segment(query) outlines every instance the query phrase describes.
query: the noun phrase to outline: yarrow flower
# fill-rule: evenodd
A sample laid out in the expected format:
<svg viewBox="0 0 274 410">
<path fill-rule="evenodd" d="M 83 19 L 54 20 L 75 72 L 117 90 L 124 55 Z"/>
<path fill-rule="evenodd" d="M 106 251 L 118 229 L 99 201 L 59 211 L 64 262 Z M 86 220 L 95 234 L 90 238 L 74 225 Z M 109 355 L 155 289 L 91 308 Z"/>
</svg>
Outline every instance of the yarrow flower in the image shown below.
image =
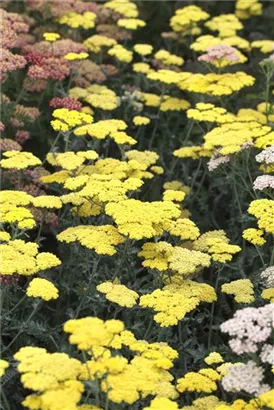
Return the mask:
<svg viewBox="0 0 274 410">
<path fill-rule="evenodd" d="M 54 42 L 61 37 L 60 36 L 58 33 L 49 32 L 45 32 L 47 33 L 43 33 L 43 36 L 45 40 L 50 42 Z"/>
<path fill-rule="evenodd" d="M 260 308 L 254 308 L 250 307 L 240 310 L 235 313 L 233 318 L 221 324 L 221 331 L 229 334 L 232 338 L 229 342 L 230 347 L 236 354 L 251 353 L 257 352 L 259 346 L 269 338 L 273 329 L 274 324 L 273 319 L 274 305 L 270 304 Z"/>
<path fill-rule="evenodd" d="M 247 364 L 240 364 L 236 366 L 230 366 L 228 369 L 228 374 L 222 378 L 221 382 L 223 387 L 227 391 L 234 391 L 238 392 L 242 391 L 251 394 L 255 394 L 255 396 L 259 396 L 261 394 L 270 390 L 270 386 L 266 384 L 263 384 L 263 380 L 264 376 L 263 369 L 257 365 L 254 361 L 248 361 Z"/>
<path fill-rule="evenodd" d="M 256 190 L 261 190 L 259 191 L 269 188 L 274 189 L 274 176 L 268 175 L 261 175 L 263 176 L 258 176 L 253 183 L 253 189 Z"/>
<path fill-rule="evenodd" d="M 260 276 L 262 281 L 267 288 L 271 288 L 274 287 L 274 266 L 270 266 L 261 272 Z"/>
<path fill-rule="evenodd" d="M 247 59 L 233 47 L 226 45 L 223 44 L 214 46 L 208 48 L 207 53 L 202 55 L 198 57 L 198 61 L 202 61 L 210 63 L 214 65 L 219 68 L 234 64 L 241 61 L 241 62 L 245 62 Z"/>
<path fill-rule="evenodd" d="M 29 284 L 26 293 L 28 297 L 32 297 L 36 298 L 39 297 L 44 300 L 47 301 L 58 298 L 58 289 L 49 281 L 45 279 L 39 278 L 34 278 Z"/>
<path fill-rule="evenodd" d="M 254 301 L 255 300 L 254 295 L 254 287 L 252 283 L 249 279 L 239 279 L 241 280 L 236 280 L 222 285 L 221 290 L 223 293 L 230 294 L 234 295 L 234 300 L 238 303 L 250 303 Z"/>
<path fill-rule="evenodd" d="M 97 286 L 96 289 L 100 292 L 106 295 L 106 299 L 112 302 L 114 302 L 121 306 L 129 307 L 133 307 L 136 303 L 139 297 L 138 293 L 134 291 L 129 289 L 125 286 L 120 284 L 115 284 L 111 282 L 103 282 L 103 283 Z"/>
</svg>

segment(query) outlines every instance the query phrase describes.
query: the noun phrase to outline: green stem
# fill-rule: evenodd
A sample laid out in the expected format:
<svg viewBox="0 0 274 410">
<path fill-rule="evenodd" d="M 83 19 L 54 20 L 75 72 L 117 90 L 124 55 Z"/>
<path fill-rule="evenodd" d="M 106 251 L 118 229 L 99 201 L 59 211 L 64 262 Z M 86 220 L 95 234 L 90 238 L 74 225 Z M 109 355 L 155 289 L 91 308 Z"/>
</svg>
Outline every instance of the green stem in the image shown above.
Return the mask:
<svg viewBox="0 0 274 410">
<path fill-rule="evenodd" d="M 212 336 L 212 330 L 214 315 L 215 306 L 215 302 L 213 302 L 211 308 L 210 319 L 210 323 L 208 339 L 208 348 L 209 350 L 211 346 Z M 220 277 L 220 274 L 222 269 L 219 265 L 215 286 L 215 292 L 217 292 L 218 285 Z"/>
<path fill-rule="evenodd" d="M 97 257 L 94 261 L 91 274 L 90 275 L 87 287 L 85 292 L 78 306 L 77 310 L 75 314 L 74 319 L 77 319 L 78 316 L 84 303 L 86 299 L 86 297 L 93 279 L 95 273 L 97 269 L 100 259 L 100 257 Z"/>
<path fill-rule="evenodd" d="M 10 406 L 5 393 L 2 385 L 1 388 L 1 395 L 5 404 L 5 406 L 3 406 L 3 410 L 10 410 Z M 2 405 L 3 405 L 1 402 L 1 407 L 2 409 Z"/>
<path fill-rule="evenodd" d="M 41 305 L 41 301 L 42 303 L 41 299 L 36 305 L 31 313 L 24 324 L 23 325 L 23 329 L 30 321 L 37 312 Z M 3 353 L 9 349 L 18 338 L 23 332 L 25 330 L 20 330 L 9 344 L 9 345 L 5 347 L 2 351 L 2 353 Z"/>
<path fill-rule="evenodd" d="M 126 258 L 129 245 L 129 241 L 130 242 L 128 238 L 127 238 L 125 242 L 124 250 L 122 256 L 116 269 L 114 275 L 112 279 L 112 283 L 114 281 L 118 274 Z"/>
</svg>

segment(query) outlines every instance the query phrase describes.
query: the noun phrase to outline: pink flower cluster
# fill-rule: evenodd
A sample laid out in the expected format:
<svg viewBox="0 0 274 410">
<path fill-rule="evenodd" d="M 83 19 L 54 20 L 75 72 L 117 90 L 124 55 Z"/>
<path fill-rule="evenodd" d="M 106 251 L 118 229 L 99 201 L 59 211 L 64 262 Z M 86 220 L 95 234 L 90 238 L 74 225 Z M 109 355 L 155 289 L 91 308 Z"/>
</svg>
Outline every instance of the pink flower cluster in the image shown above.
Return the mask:
<svg viewBox="0 0 274 410">
<path fill-rule="evenodd" d="M 236 54 L 237 50 L 233 47 L 227 45 L 221 44 L 222 45 L 218 45 L 210 47 L 209 47 L 206 53 L 198 57 L 198 61 L 204 61 L 210 63 L 214 63 L 223 60 L 230 62 L 235 62 L 239 61 L 239 56 Z"/>
<path fill-rule="evenodd" d="M 261 152 L 255 157 L 257 162 L 262 163 L 269 164 L 274 163 L 274 145 L 271 146 Z"/>
<path fill-rule="evenodd" d="M 26 141 L 30 139 L 30 133 L 28 131 L 24 130 L 17 130 L 15 135 L 15 139 L 18 143 L 22 144 Z"/>
<path fill-rule="evenodd" d="M 262 272 L 261 273 L 261 279 L 263 284 L 264 284 L 266 288 L 269 288 L 274 287 L 274 266 L 271 266 L 267 268 Z"/>
<path fill-rule="evenodd" d="M 232 365 L 228 368 L 228 374 L 222 378 L 221 384 L 225 390 L 231 392 L 240 391 L 257 396 L 261 394 L 270 390 L 270 386 L 262 383 L 264 376 L 263 369 L 257 365 L 254 361 L 248 361 L 245 365 L 244 363 Z"/>
<path fill-rule="evenodd" d="M 98 5 L 94 2 L 85 2 L 78 0 L 67 0 L 64 2 L 60 2 L 60 0 L 47 0 L 46 2 L 43 0 L 27 0 L 26 3 L 28 7 L 36 11 L 40 11 L 43 14 L 48 15 L 49 11 L 53 17 L 57 17 L 64 14 L 72 12 L 76 12 L 81 14 L 87 11 L 97 12 Z"/>
<path fill-rule="evenodd" d="M 82 103 L 74 98 L 72 97 L 56 97 L 52 99 L 51 99 L 48 105 L 54 108 L 66 108 L 70 110 L 75 110 L 80 111 L 82 107 Z"/>
<path fill-rule="evenodd" d="M 52 79 L 60 81 L 64 80 L 70 74 L 69 63 L 64 59 L 52 57 L 48 58 L 44 58 L 40 64 L 35 64 L 30 66 L 27 74 L 30 78 L 35 79 L 45 80 Z"/>
<path fill-rule="evenodd" d="M 1 39 L 0 44 L 1 48 L 0 61 L 0 80 L 5 79 L 8 73 L 22 68 L 26 65 L 26 61 L 24 57 L 13 53 L 9 49 L 16 47 L 18 38 L 18 33 L 27 33 L 29 29 L 28 24 L 24 23 L 23 18 L 19 15 L 15 13 L 9 13 L 2 9 L 1 10 L 0 26 L 1 34 Z"/>
<path fill-rule="evenodd" d="M 17 142 L 12 140 L 13 139 L 5 138 L 1 138 L 0 141 L 0 151 L 12 151 L 10 150 L 17 151 L 21 151 L 22 149 L 21 145 Z"/>
<path fill-rule="evenodd" d="M 262 190 L 267 188 L 271 188 L 274 189 L 274 176 L 268 175 L 261 175 L 263 176 L 258 176 L 253 183 L 253 189 L 256 190 Z"/>
<path fill-rule="evenodd" d="M 213 156 L 209 161 L 207 164 L 208 166 L 209 171 L 211 172 L 218 168 L 221 164 L 229 163 L 230 159 L 230 157 L 228 156 L 222 156 L 216 157 L 218 156 Z"/>
<path fill-rule="evenodd" d="M 22 68 L 26 65 L 26 61 L 24 57 L 20 55 L 14 54 L 8 50 L 7 49 L 3 49 L 1 50 L 0 61 L 0 78 L 1 80 L 5 78 L 7 74 L 8 73 Z"/>
<path fill-rule="evenodd" d="M 42 57 L 48 56 L 48 57 L 52 56 L 57 57 L 63 57 L 70 52 L 79 53 L 83 52 L 87 52 L 87 47 L 80 43 L 78 43 L 70 39 L 60 39 L 53 43 L 48 43 L 50 42 L 44 41 L 38 42 L 34 44 L 29 44 L 23 47 L 23 52 L 28 55 L 39 55 Z"/>
<path fill-rule="evenodd" d="M 221 331 L 228 334 L 233 337 L 229 342 L 230 347 L 236 354 L 251 353 L 257 352 L 260 343 L 265 342 L 271 334 L 274 328 L 274 304 L 268 304 L 268 305 L 258 308 L 249 307 L 236 312 L 233 318 L 225 322 L 221 326 Z"/>
</svg>

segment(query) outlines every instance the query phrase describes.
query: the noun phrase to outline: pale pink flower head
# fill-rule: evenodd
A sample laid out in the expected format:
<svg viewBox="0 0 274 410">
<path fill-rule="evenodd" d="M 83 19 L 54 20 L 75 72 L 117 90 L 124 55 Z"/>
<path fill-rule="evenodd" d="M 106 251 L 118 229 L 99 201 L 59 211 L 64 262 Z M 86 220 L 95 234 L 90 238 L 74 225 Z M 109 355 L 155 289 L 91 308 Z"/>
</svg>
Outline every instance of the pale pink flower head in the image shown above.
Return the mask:
<svg viewBox="0 0 274 410">
<path fill-rule="evenodd" d="M 274 145 L 271 145 L 271 146 L 261 152 L 255 157 L 257 162 L 262 163 L 269 164 L 274 163 Z"/>
<path fill-rule="evenodd" d="M 274 189 L 274 176 L 268 175 L 261 175 L 263 176 L 258 176 L 253 183 L 253 189 L 256 190 L 263 190 L 269 188 Z"/>
<path fill-rule="evenodd" d="M 239 61 L 240 59 L 238 55 L 237 54 L 237 49 L 227 45 L 221 44 L 219 45 L 213 46 L 208 48 L 207 52 L 199 57 L 198 56 L 198 61 L 202 61 L 217 65 L 221 64 L 222 62 L 229 63 L 235 63 Z"/>
<path fill-rule="evenodd" d="M 267 341 L 271 334 L 274 328 L 274 304 L 269 304 L 265 306 L 258 308 L 249 307 L 241 310 L 236 311 L 233 318 L 225 322 L 221 326 L 221 331 L 229 334 L 232 338 L 229 342 L 230 347 L 236 354 L 240 355 L 244 353 L 254 353 L 258 351 L 261 343 Z"/>
<path fill-rule="evenodd" d="M 212 156 L 207 164 L 208 166 L 208 170 L 211 172 L 218 168 L 220 165 L 224 164 L 229 163 L 230 159 L 230 157 L 228 156 Z"/>
<path fill-rule="evenodd" d="M 223 377 L 221 382 L 224 390 L 231 392 L 232 391 L 243 392 L 257 396 L 261 394 L 270 390 L 270 386 L 266 384 L 263 384 L 263 380 L 264 376 L 263 369 L 257 365 L 254 361 L 248 361 L 246 364 L 242 363 L 243 364 L 232 365 L 228 368 L 228 372 L 226 376 Z"/>
</svg>

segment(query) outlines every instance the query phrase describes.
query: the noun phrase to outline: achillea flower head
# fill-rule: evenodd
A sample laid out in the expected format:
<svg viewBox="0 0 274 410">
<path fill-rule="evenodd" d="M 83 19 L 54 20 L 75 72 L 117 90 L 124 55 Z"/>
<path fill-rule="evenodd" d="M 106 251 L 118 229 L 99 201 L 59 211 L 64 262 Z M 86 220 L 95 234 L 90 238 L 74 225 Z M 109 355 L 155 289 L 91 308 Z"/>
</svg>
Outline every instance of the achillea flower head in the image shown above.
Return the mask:
<svg viewBox="0 0 274 410">
<path fill-rule="evenodd" d="M 6 75 L 10 72 L 12 72 L 19 69 L 24 68 L 27 62 L 25 58 L 23 56 L 11 53 L 9 50 L 5 49 L 4 48 L 1 52 L 0 61 L 0 68 L 1 66 L 0 73 L 0 77 L 1 79 L 5 79 Z"/>
<path fill-rule="evenodd" d="M 106 299 L 112 302 L 114 302 L 121 306 L 129 307 L 133 307 L 136 303 L 139 297 L 138 293 L 132 290 L 131 290 L 125 286 L 120 284 L 115 284 L 111 282 L 104 282 L 99 285 L 96 288 L 98 291 L 106 295 Z"/>
<path fill-rule="evenodd" d="M 266 241 L 263 236 L 264 235 L 264 231 L 260 229 L 253 228 L 249 228 L 245 230 L 244 230 L 242 235 L 244 239 L 251 243 L 255 245 L 260 246 L 264 245 L 266 242 Z"/>
<path fill-rule="evenodd" d="M 44 300 L 47 301 L 58 298 L 58 289 L 49 281 L 45 279 L 41 278 L 34 278 L 29 284 L 26 291 L 27 296 L 36 298 L 39 297 Z"/>
<path fill-rule="evenodd" d="M 22 152 L 13 150 L 11 151 L 7 151 L 3 153 L 3 157 L 4 157 L 0 162 L 0 164 L 2 168 L 15 169 L 23 169 L 41 164 L 41 160 L 33 155 L 32 153 L 28 152 Z"/>
<path fill-rule="evenodd" d="M 273 164 L 274 162 L 274 145 L 271 145 L 271 146 L 264 150 L 255 156 L 257 162 L 262 163 L 269 164 Z"/>
<path fill-rule="evenodd" d="M 45 32 L 44 34 L 43 32 L 43 36 L 46 41 L 50 42 L 54 42 L 60 38 L 60 35 L 57 33 L 49 32 Z"/>
<path fill-rule="evenodd" d="M 226 391 L 241 392 L 241 391 L 249 394 L 253 394 L 258 397 L 261 394 L 270 390 L 270 386 L 266 384 L 263 384 L 264 373 L 262 368 L 258 366 L 254 361 L 248 361 L 247 364 L 242 363 L 236 366 L 229 366 L 227 375 L 223 377 L 221 382 L 223 387 Z"/>
<path fill-rule="evenodd" d="M 264 284 L 266 288 L 269 288 L 274 287 L 274 266 L 269 266 L 271 267 L 266 268 L 260 275 L 262 283 Z"/>
<path fill-rule="evenodd" d="M 6 360 L 0 359 L 0 377 L 2 377 L 5 373 L 6 369 L 9 367 L 9 363 Z"/>
<path fill-rule="evenodd" d="M 0 141 L 0 149 L 2 152 L 7 151 L 20 151 L 22 150 L 22 146 L 17 142 L 12 140 L 12 139 L 5 138 L 1 138 Z"/>
<path fill-rule="evenodd" d="M 207 53 L 204 54 L 198 57 L 198 61 L 202 61 L 210 63 L 218 67 L 224 67 L 227 65 L 235 64 L 241 60 L 238 50 L 233 47 L 224 44 L 220 44 L 220 45 L 213 46 L 208 48 Z"/>
<path fill-rule="evenodd" d="M 61 262 L 56 256 L 50 253 L 44 252 L 38 253 L 38 244 L 30 242 L 25 242 L 22 240 L 13 240 L 15 241 L 10 241 L 6 244 L 1 244 L 1 258 L 2 262 L 1 273 L 3 275 L 12 275 L 16 274 L 29 276 L 44 270 L 59 266 Z"/>
<path fill-rule="evenodd" d="M 262 342 L 264 342 L 269 338 L 274 327 L 274 304 L 269 304 L 260 308 L 254 308 L 250 307 L 236 311 L 233 318 L 221 324 L 221 331 L 229 334 L 232 338 L 229 342 L 230 347 L 236 354 L 240 355 L 244 353 L 252 353 L 257 352 Z"/>
<path fill-rule="evenodd" d="M 80 319 L 73 319 L 66 322 L 64 326 L 64 331 L 70 334 L 69 339 L 70 343 L 77 345 L 78 349 L 83 350 L 89 350 L 96 347 L 105 347 L 110 346 L 113 339 L 114 335 L 119 335 L 124 329 L 124 325 L 121 321 L 117 320 L 110 320 L 104 321 L 98 318 L 94 317 L 87 317 Z"/>
<path fill-rule="evenodd" d="M 214 364 L 223 363 L 224 361 L 221 355 L 217 352 L 211 352 L 204 360 L 206 364 L 210 365 Z"/>
<path fill-rule="evenodd" d="M 256 190 L 262 190 L 270 188 L 270 189 L 274 189 L 274 176 L 268 175 L 261 175 L 263 176 L 258 176 L 253 183 L 253 189 Z"/>
<path fill-rule="evenodd" d="M 23 144 L 23 143 L 31 138 L 30 136 L 30 132 L 25 130 L 17 130 L 15 135 L 15 139 L 19 144 Z"/>
<path fill-rule="evenodd" d="M 226 155 L 224 156 L 215 156 L 211 157 L 208 163 L 207 162 L 208 170 L 211 172 L 217 169 L 220 165 L 229 163 L 230 161 L 230 157 Z"/>
<path fill-rule="evenodd" d="M 82 106 L 83 106 L 81 102 L 72 97 L 55 97 L 51 99 L 49 103 L 49 106 L 55 108 L 67 108 L 68 110 L 72 110 L 81 111 Z"/>
<path fill-rule="evenodd" d="M 82 226 L 70 227 L 56 236 L 59 241 L 69 243 L 78 241 L 81 245 L 93 250 L 100 255 L 113 255 L 117 252 L 115 246 L 119 245 L 125 241 L 125 238 L 119 234 L 118 229 L 111 225 L 92 226 L 84 225 Z"/>
<path fill-rule="evenodd" d="M 255 300 L 254 295 L 254 287 L 252 283 L 249 279 L 239 279 L 241 280 L 236 280 L 222 285 L 221 290 L 223 293 L 230 294 L 234 295 L 234 300 L 238 303 L 250 303 L 254 301 Z"/>
</svg>

